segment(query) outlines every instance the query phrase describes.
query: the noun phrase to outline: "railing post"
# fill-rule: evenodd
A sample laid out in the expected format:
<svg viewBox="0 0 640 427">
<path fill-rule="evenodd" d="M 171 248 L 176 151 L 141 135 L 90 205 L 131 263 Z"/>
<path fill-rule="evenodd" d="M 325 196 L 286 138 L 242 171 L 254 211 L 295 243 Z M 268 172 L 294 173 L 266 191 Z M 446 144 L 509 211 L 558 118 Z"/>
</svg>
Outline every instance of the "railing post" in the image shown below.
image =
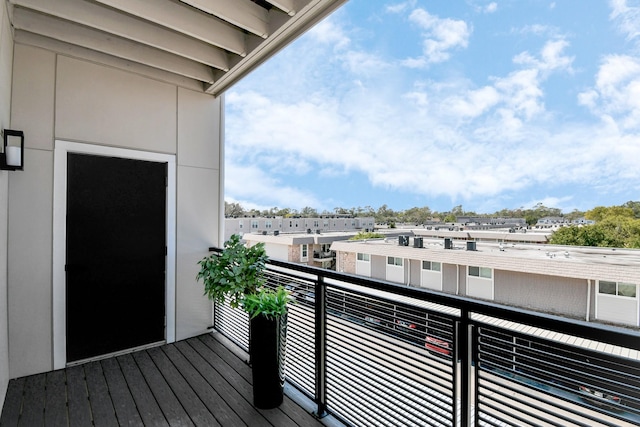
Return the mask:
<svg viewBox="0 0 640 427">
<path fill-rule="evenodd" d="M 460 416 L 457 425 L 465 427 L 471 425 L 471 405 L 472 405 L 470 381 L 471 377 L 470 373 L 472 366 L 469 349 L 471 332 L 469 318 L 469 311 L 463 308 L 461 312 L 460 320 L 456 324 L 457 345 L 456 360 L 459 364 L 459 381 L 458 394 L 460 407 L 459 412 Z"/>
<path fill-rule="evenodd" d="M 327 369 L 326 357 L 327 341 L 327 307 L 326 288 L 324 284 L 324 276 L 318 275 L 315 287 L 315 388 L 315 401 L 317 405 L 317 411 L 315 414 L 319 419 L 327 415 L 326 379 Z"/>
</svg>

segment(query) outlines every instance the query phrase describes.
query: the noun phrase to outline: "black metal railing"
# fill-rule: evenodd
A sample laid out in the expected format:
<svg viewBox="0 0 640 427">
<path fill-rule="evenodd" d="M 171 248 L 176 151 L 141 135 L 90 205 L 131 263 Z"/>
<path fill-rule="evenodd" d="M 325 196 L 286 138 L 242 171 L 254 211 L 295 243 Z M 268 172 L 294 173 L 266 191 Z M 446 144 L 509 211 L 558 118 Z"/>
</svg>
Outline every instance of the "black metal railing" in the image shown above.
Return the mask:
<svg viewBox="0 0 640 427">
<path fill-rule="evenodd" d="M 287 347 L 287 381 L 316 402 L 318 416 L 330 414 L 348 425 L 447 426 L 485 425 L 490 426 L 554 425 L 613 426 L 640 424 L 640 334 L 636 331 L 573 320 L 480 301 L 302 265 L 272 260 L 268 267 L 268 285 L 288 287 L 296 301 L 289 309 Z M 216 306 L 214 327 L 247 351 L 249 345 L 246 315 L 239 310 Z"/>
</svg>

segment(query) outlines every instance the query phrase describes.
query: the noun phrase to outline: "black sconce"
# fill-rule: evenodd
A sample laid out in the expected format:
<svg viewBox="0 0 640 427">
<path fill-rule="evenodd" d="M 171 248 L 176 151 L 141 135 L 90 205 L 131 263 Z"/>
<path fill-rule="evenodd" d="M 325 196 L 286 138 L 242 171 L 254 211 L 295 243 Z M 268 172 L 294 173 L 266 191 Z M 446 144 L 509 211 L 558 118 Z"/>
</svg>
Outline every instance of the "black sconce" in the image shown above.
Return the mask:
<svg viewBox="0 0 640 427">
<path fill-rule="evenodd" d="M 22 131 L 4 129 L 4 138 L 3 149 L 0 155 L 0 170 L 23 170 L 24 162 L 24 132 Z"/>
</svg>

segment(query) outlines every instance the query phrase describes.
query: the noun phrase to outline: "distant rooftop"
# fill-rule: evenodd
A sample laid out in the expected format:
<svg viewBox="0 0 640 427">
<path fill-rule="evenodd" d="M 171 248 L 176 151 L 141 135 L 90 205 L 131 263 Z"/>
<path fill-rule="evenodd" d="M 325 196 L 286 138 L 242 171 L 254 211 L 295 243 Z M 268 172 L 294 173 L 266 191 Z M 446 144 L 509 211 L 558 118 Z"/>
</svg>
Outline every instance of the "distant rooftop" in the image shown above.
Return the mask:
<svg viewBox="0 0 640 427">
<path fill-rule="evenodd" d="M 522 243 L 468 242 L 451 240 L 452 249 L 445 249 L 445 239 L 422 237 L 422 247 L 414 247 L 415 238 L 410 239 L 408 246 L 399 245 L 398 238 L 374 239 L 363 241 L 335 241 L 330 248 L 335 251 L 361 252 L 373 255 L 401 257 L 407 259 L 427 260 L 452 264 L 481 266 L 504 270 L 587 279 L 603 279 L 634 283 L 640 283 L 640 250 L 628 249 L 529 244 Z M 467 250 L 467 243 L 474 245 L 476 250 Z"/>
</svg>

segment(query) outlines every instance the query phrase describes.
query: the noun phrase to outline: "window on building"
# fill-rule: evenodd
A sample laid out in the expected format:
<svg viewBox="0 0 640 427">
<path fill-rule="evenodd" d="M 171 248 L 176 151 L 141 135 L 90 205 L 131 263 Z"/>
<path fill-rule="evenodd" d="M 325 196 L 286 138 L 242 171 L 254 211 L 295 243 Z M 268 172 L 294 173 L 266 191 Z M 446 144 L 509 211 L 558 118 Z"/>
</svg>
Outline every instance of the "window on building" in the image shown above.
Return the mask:
<svg viewBox="0 0 640 427">
<path fill-rule="evenodd" d="M 314 220 L 313 228 L 314 226 L 314 228 L 318 228 L 319 226 L 319 222 L 318 220 Z"/>
<path fill-rule="evenodd" d="M 308 259 L 308 244 L 302 244 L 301 247 L 301 261 L 307 261 Z"/>
<path fill-rule="evenodd" d="M 403 266 L 403 258 L 397 257 L 388 257 L 388 265 Z"/>
<path fill-rule="evenodd" d="M 600 280 L 598 289 L 599 293 L 604 294 L 621 296 L 626 297 L 635 298 L 637 294 L 637 285 L 629 283 L 608 281 Z"/>
<path fill-rule="evenodd" d="M 365 253 L 357 253 L 357 259 L 358 261 L 362 261 L 369 262 L 370 260 L 370 255 Z"/>
<path fill-rule="evenodd" d="M 251 228 L 254 229 L 258 229 L 259 225 L 259 224 L 258 220 L 252 220 L 251 223 Z"/>
<path fill-rule="evenodd" d="M 422 261 L 422 269 L 425 270 L 437 271 L 441 271 L 441 264 L 440 262 Z"/>
<path fill-rule="evenodd" d="M 268 220 L 268 222 L 267 220 L 265 226 L 267 229 L 271 229 L 272 227 L 272 221 Z"/>
<path fill-rule="evenodd" d="M 469 276 L 472 276 L 486 278 L 491 279 L 492 277 L 492 269 L 490 268 L 483 267 L 469 266 L 468 268 L 468 272 Z"/>
<path fill-rule="evenodd" d="M 239 223 L 239 229 L 242 229 L 243 227 L 243 221 L 239 221 L 238 225 Z"/>
</svg>

